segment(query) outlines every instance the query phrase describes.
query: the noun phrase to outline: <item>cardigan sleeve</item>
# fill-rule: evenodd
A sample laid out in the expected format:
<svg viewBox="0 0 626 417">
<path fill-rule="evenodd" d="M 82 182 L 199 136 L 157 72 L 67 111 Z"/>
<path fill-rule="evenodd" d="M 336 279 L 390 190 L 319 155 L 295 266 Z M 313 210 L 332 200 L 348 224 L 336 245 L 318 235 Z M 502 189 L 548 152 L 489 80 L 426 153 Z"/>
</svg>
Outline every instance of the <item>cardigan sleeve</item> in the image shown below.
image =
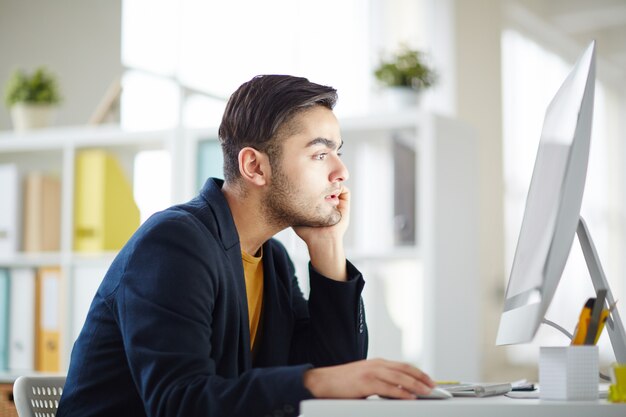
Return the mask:
<svg viewBox="0 0 626 417">
<path fill-rule="evenodd" d="M 310 363 L 316 367 L 337 365 L 367 358 L 368 332 L 361 294 L 365 283 L 361 273 L 348 261 L 346 261 L 348 280 L 344 282 L 332 280 L 320 274 L 309 264 L 310 292 L 308 301 L 304 300 L 295 276 L 293 278 L 295 327 L 291 355 L 291 363 Z"/>
</svg>

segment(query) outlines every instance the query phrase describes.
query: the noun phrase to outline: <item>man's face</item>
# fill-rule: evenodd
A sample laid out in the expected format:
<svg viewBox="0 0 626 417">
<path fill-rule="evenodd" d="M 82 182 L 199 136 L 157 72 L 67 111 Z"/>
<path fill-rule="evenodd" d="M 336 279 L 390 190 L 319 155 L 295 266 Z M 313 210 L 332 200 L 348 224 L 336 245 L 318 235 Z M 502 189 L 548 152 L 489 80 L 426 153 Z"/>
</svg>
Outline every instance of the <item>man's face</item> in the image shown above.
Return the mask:
<svg viewBox="0 0 626 417">
<path fill-rule="evenodd" d="M 341 214 L 337 208 L 342 187 L 342 182 L 348 179 L 348 172 L 338 153 L 341 144 L 339 124 L 332 111 L 322 106 L 315 106 L 296 115 L 290 123 L 291 131 L 288 137 L 280 139 L 282 150 L 278 163 L 273 163 L 271 180 L 268 191 L 264 197 L 264 214 L 269 222 L 281 227 L 296 226 L 323 227 L 335 225 L 341 218 Z"/>
</svg>

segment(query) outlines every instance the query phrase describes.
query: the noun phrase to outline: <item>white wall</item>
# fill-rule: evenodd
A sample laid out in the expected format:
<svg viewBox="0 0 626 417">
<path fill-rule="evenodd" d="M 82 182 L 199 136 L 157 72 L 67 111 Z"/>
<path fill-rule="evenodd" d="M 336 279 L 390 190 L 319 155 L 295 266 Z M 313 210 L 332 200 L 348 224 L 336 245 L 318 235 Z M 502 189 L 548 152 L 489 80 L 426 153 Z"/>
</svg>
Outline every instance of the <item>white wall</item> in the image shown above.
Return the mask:
<svg viewBox="0 0 626 417">
<path fill-rule="evenodd" d="M 38 66 L 45 65 L 51 71 L 57 74 L 64 99 L 57 115 L 56 125 L 72 125 L 86 123 L 110 84 L 122 71 L 120 60 L 121 28 L 121 0 L 0 0 L 0 82 L 4 99 L 4 87 L 12 71 L 19 67 L 31 71 Z M 11 128 L 10 117 L 3 100 L 0 109 L 0 131 Z"/>
<path fill-rule="evenodd" d="M 456 58 L 457 116 L 473 125 L 478 130 L 479 148 L 480 231 L 477 240 L 479 247 L 479 273 L 482 281 L 481 292 L 483 343 L 482 351 L 485 357 L 484 363 L 486 367 L 493 366 L 494 342 L 502 306 L 502 298 L 496 290 L 503 286 L 504 262 L 503 182 L 502 163 L 502 119 L 500 42 L 502 23 L 501 0 L 477 0 L 470 2 L 456 0 L 455 16 L 456 24 Z M 485 368 L 485 378 L 489 378 L 490 370 Z"/>
</svg>

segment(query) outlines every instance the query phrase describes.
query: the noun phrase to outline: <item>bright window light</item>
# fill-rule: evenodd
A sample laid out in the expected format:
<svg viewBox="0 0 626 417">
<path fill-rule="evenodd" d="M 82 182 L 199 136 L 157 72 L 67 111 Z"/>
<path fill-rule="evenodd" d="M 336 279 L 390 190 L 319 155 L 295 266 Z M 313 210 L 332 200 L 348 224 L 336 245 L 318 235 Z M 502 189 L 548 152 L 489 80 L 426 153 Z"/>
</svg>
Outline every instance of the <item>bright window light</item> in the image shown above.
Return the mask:
<svg viewBox="0 0 626 417">
<path fill-rule="evenodd" d="M 179 39 L 179 3 L 171 0 L 124 0 L 122 8 L 122 43 L 121 48 L 122 62 L 126 67 L 139 69 L 168 76 L 174 76 L 178 66 L 177 60 Z"/>
<path fill-rule="evenodd" d="M 183 123 L 186 127 L 193 128 L 203 128 L 219 126 L 226 103 L 225 101 L 212 98 L 198 94 L 194 94 L 189 96 L 185 101 L 183 112 Z"/>
<path fill-rule="evenodd" d="M 121 99 L 121 126 L 128 130 L 154 130 L 172 128 L 178 125 L 180 90 L 176 83 L 170 80 L 139 71 L 128 71 L 123 76 L 122 83 L 123 93 Z"/>
<path fill-rule="evenodd" d="M 146 79 L 148 75 L 164 77 L 167 82 L 190 89 L 192 94 L 205 93 L 208 98 L 225 102 L 232 92 L 244 82 L 259 74 L 289 74 L 303 76 L 314 82 L 333 86 L 338 89 L 340 98 L 336 110 L 340 116 L 367 112 L 372 80 L 370 56 L 370 29 L 369 2 L 358 0 L 319 0 L 313 3 L 302 0 L 233 0 L 226 2 L 210 2 L 203 0 L 123 0 L 122 62 L 125 67 L 142 71 L 143 76 L 124 77 L 124 96 L 133 92 L 133 99 L 120 109 L 125 126 L 155 128 L 178 122 L 177 98 L 167 89 L 146 86 L 156 81 Z M 198 120 L 198 102 L 188 106 L 184 102 L 186 97 L 181 99 L 183 123 L 190 121 L 196 126 L 205 126 L 220 119 L 224 106 L 202 104 L 206 121 Z M 187 116 L 186 111 L 195 112 Z"/>
<path fill-rule="evenodd" d="M 142 224 L 149 217 L 156 212 L 167 208 L 172 204 L 171 197 L 171 159 L 169 153 L 163 150 L 141 151 L 136 155 L 134 164 L 133 185 L 134 198 L 138 206 L 140 213 L 140 220 Z"/>
</svg>

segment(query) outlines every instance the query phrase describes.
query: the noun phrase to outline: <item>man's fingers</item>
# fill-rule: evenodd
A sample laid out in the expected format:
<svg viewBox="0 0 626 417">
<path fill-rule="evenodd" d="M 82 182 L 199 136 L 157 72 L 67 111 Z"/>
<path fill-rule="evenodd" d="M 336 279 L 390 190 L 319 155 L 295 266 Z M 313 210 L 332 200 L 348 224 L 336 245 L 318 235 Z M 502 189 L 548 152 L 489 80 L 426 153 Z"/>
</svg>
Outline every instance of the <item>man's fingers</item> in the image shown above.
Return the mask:
<svg viewBox="0 0 626 417">
<path fill-rule="evenodd" d="M 374 387 L 374 392 L 383 397 L 398 399 L 416 399 L 415 395 L 406 390 L 399 386 L 391 384 L 378 380 Z"/>
<path fill-rule="evenodd" d="M 399 362 L 394 362 L 388 361 L 389 367 L 399 372 L 410 375 L 417 380 L 421 382 L 430 388 L 434 388 L 436 384 L 430 377 L 429 375 L 417 368 L 408 364 Z"/>
<path fill-rule="evenodd" d="M 431 388 L 423 382 L 406 373 L 400 372 L 390 368 L 382 370 L 379 378 L 391 386 L 399 386 L 411 393 L 418 395 L 425 395 L 431 392 Z"/>
<path fill-rule="evenodd" d="M 344 215 L 349 213 L 350 203 L 350 192 L 348 188 L 344 186 L 341 192 L 338 197 L 339 199 L 339 208 L 341 212 L 345 214 Z"/>
<path fill-rule="evenodd" d="M 349 188 L 344 185 L 342 188 L 340 193 L 338 197 L 343 200 L 348 200 L 349 202 L 350 192 Z"/>
<path fill-rule="evenodd" d="M 332 367 L 311 369 L 304 374 L 304 385 L 315 397 L 334 398 L 362 398 L 374 394 L 397 399 L 413 399 L 417 395 L 429 394 L 434 383 L 427 374 L 408 364 L 380 359 L 370 359 Z M 339 379 L 344 382 L 338 384 Z"/>
</svg>

